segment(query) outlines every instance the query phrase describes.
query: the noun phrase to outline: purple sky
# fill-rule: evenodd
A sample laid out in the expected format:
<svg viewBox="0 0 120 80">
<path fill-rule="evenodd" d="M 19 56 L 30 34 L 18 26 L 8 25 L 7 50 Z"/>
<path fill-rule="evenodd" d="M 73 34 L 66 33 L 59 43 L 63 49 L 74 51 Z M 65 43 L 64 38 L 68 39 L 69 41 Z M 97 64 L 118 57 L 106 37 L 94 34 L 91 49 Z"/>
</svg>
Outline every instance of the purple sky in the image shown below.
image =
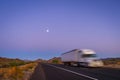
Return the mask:
<svg viewBox="0 0 120 80">
<path fill-rule="evenodd" d="M 39 58 L 48 59 L 55 56 L 60 56 L 60 54 L 69 50 L 77 48 L 82 49 L 86 48 L 95 50 L 101 58 L 106 57 L 120 57 L 120 0 L 0 0 L 0 56 L 5 57 L 15 58 L 28 59 L 35 59 Z M 46 32 L 46 29 L 49 29 L 50 32 Z"/>
</svg>

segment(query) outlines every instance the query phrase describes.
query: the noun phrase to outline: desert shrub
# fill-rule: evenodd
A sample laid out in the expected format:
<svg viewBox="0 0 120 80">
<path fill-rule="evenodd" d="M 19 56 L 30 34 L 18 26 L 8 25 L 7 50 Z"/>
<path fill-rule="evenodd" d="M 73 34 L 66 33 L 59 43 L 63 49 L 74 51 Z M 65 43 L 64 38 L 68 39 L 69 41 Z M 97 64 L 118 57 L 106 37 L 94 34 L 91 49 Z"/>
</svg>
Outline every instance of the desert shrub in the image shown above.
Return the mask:
<svg viewBox="0 0 120 80">
<path fill-rule="evenodd" d="M 7 68 L 0 68 L 0 80 L 25 80 L 22 78 L 25 77 L 24 72 L 26 72 L 27 71 L 32 73 L 33 72 L 35 67 L 36 67 L 37 64 L 35 63 L 28 63 L 30 64 L 26 64 L 21 66 L 15 66 Z M 1 79 L 1 78 L 2 78 L 3 79 Z"/>
<path fill-rule="evenodd" d="M 26 71 L 35 67 L 36 65 L 36 63 L 28 63 L 30 64 L 26 64 L 20 67 L 21 69 Z"/>
<path fill-rule="evenodd" d="M 120 62 L 117 62 L 118 65 L 120 65 Z"/>
<path fill-rule="evenodd" d="M 13 66 L 17 66 L 26 64 L 26 63 L 22 61 L 16 62 L 18 61 L 13 61 L 9 63 L 11 67 L 12 66 L 13 68 Z"/>
<path fill-rule="evenodd" d="M 22 70 L 18 67 L 12 67 L 10 68 L 3 68 L 1 73 L 3 78 L 4 79 L 17 80 L 21 79 L 23 75 L 23 74 Z"/>
<path fill-rule="evenodd" d="M 29 73 L 33 72 L 36 65 L 37 64 L 31 61 L 28 61 L 26 62 L 22 60 L 18 59 L 14 59 L 4 58 L 0 57 L 0 80 L 27 80 L 22 78 L 27 76 L 25 76 L 25 71 L 27 73 L 31 72 Z"/>
<path fill-rule="evenodd" d="M 105 58 L 107 59 L 103 59 L 103 61 L 105 65 L 114 64 L 118 64 L 120 62 L 120 58 Z"/>
<path fill-rule="evenodd" d="M 12 66 L 18 66 L 18 63 L 14 61 L 9 63 L 11 67 Z"/>
<path fill-rule="evenodd" d="M 58 64 L 60 62 L 57 60 L 52 60 L 52 63 Z"/>
<path fill-rule="evenodd" d="M 0 68 L 4 68 L 16 66 L 23 65 L 28 63 L 30 62 L 25 62 L 22 60 L 18 59 L 14 59 L 4 58 L 0 57 Z"/>
</svg>

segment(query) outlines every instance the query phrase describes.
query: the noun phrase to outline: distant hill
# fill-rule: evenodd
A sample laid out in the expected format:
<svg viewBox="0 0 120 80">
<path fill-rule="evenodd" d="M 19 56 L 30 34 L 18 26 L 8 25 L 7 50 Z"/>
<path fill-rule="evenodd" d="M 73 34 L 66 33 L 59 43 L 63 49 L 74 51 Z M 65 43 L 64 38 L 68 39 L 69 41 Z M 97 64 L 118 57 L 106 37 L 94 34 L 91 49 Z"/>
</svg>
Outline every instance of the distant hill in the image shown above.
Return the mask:
<svg viewBox="0 0 120 80">
<path fill-rule="evenodd" d="M 53 58 L 48 60 L 47 62 L 50 63 L 62 64 L 61 58 L 59 57 L 53 57 Z"/>
<path fill-rule="evenodd" d="M 33 62 L 42 62 L 46 63 L 47 61 L 48 60 L 38 59 Z"/>
<path fill-rule="evenodd" d="M 23 65 L 27 63 L 29 63 L 25 61 L 17 58 L 15 59 L 8 58 L 2 57 L 0 57 L 0 68 L 3 67 L 9 67 L 16 66 Z"/>
</svg>

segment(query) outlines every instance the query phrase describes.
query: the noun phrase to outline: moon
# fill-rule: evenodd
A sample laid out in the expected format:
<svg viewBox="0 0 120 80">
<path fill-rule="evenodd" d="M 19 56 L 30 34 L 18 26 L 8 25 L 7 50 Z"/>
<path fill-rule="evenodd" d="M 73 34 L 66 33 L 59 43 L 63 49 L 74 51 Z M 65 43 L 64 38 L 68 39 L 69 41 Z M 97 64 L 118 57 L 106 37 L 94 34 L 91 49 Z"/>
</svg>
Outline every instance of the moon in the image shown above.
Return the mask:
<svg viewBox="0 0 120 80">
<path fill-rule="evenodd" d="M 49 32 L 49 29 L 46 29 L 46 32 Z"/>
</svg>

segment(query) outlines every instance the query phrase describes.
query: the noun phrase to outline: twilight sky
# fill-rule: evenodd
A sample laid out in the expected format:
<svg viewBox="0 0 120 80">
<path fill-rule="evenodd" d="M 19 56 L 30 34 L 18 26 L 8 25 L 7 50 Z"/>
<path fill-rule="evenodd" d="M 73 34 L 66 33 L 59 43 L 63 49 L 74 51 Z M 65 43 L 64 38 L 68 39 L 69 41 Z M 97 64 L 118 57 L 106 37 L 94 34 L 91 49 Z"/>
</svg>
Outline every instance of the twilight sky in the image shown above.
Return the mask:
<svg viewBox="0 0 120 80">
<path fill-rule="evenodd" d="M 120 57 L 120 0 L 0 0 L 0 56 L 3 57 L 15 58 L 28 59 L 35 59 L 39 58 L 48 59 L 56 56 L 60 56 L 62 52 L 63 53 L 72 49 L 78 48 L 79 49 L 94 49 L 100 58 L 109 57 Z M 49 29 L 49 32 L 46 32 L 47 29 Z"/>
</svg>

